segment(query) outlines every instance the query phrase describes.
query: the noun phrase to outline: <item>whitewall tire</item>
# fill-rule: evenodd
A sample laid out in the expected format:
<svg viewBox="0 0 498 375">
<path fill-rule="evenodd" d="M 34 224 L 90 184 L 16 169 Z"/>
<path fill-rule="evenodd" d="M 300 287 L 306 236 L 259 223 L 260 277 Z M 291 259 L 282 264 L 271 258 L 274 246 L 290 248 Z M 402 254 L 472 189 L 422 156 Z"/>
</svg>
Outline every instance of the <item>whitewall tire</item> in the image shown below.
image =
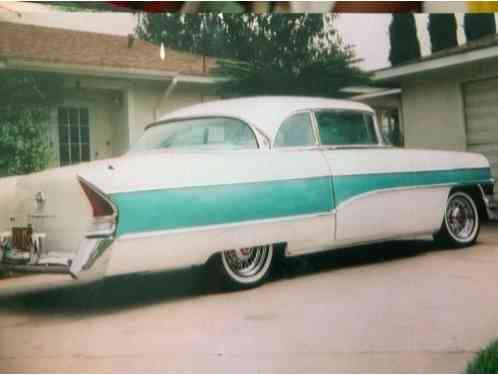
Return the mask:
<svg viewBox="0 0 498 375">
<path fill-rule="evenodd" d="M 450 194 L 446 206 L 442 225 L 439 231 L 434 235 L 434 239 L 441 244 L 453 247 L 466 247 L 475 243 L 477 239 L 480 229 L 480 219 L 476 204 L 473 198 L 467 193 L 461 191 L 457 191 Z"/>
<path fill-rule="evenodd" d="M 244 289 L 258 286 L 265 282 L 269 276 L 272 266 L 274 255 L 274 250 L 273 245 L 258 246 L 231 250 L 225 251 L 218 255 L 216 262 L 216 270 L 222 278 L 225 285 L 232 289 Z"/>
</svg>

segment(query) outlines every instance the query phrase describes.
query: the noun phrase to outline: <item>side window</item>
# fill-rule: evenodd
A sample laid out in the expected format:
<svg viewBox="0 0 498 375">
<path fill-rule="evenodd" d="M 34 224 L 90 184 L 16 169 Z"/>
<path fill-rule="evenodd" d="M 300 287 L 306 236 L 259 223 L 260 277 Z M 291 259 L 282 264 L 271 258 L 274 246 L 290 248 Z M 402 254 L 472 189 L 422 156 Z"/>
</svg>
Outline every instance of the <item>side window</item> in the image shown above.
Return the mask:
<svg viewBox="0 0 498 375">
<path fill-rule="evenodd" d="M 378 143 L 375 127 L 372 116 L 361 112 L 347 111 L 321 111 L 316 113 L 319 132 L 322 145 L 369 145 Z"/>
<path fill-rule="evenodd" d="M 310 146 L 315 145 L 315 139 L 311 122 L 310 117 L 308 113 L 299 113 L 292 116 L 285 120 L 281 126 L 277 134 L 274 145 L 276 147 L 287 147 Z"/>
</svg>

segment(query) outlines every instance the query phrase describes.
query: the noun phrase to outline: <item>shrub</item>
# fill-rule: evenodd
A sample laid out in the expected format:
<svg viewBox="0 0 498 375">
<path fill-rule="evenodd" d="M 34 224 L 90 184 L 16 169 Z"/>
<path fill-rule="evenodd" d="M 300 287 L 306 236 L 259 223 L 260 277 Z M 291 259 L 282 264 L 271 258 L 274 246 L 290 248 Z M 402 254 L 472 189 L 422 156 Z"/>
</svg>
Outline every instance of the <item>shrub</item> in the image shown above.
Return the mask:
<svg viewBox="0 0 498 375">
<path fill-rule="evenodd" d="M 50 111 L 54 104 L 60 102 L 62 95 L 62 78 L 54 74 L 4 70 L 0 72 L 0 175 L 19 175 L 41 170 L 46 168 L 52 156 L 52 151 L 49 146 L 48 131 L 47 127 Z"/>
<path fill-rule="evenodd" d="M 478 353 L 476 357 L 469 363 L 466 369 L 466 373 L 498 373 L 498 340 L 496 340 Z"/>
</svg>

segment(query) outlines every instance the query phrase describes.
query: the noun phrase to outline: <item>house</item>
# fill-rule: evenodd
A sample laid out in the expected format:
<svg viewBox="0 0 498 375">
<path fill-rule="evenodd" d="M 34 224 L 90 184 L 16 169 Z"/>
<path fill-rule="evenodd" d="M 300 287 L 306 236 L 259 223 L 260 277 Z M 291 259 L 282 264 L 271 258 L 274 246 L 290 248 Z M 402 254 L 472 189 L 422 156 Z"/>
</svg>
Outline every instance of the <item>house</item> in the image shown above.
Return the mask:
<svg viewBox="0 0 498 375">
<path fill-rule="evenodd" d="M 415 61 L 376 71 L 373 75 L 374 82 L 383 88 L 373 92 L 353 96 L 354 100 L 359 100 L 369 104 L 378 109 L 392 105 L 395 110 L 399 111 L 399 121 L 404 137 L 404 147 L 467 151 L 482 153 L 489 159 L 494 177 L 498 179 L 498 35 L 494 34 L 453 48 L 441 51 Z"/>
<path fill-rule="evenodd" d="M 64 165 L 84 161 L 118 156 L 126 152 L 141 135 L 146 125 L 159 119 L 162 114 L 178 108 L 207 100 L 213 97 L 213 85 L 217 80 L 207 73 L 215 64 L 214 59 L 166 49 L 162 60 L 159 46 L 128 36 L 122 36 L 6 22 L 0 22 L 0 69 L 46 72 L 52 72 L 63 78 L 64 100 L 53 108 L 49 125 L 51 142 L 55 156 L 52 166 Z"/>
</svg>

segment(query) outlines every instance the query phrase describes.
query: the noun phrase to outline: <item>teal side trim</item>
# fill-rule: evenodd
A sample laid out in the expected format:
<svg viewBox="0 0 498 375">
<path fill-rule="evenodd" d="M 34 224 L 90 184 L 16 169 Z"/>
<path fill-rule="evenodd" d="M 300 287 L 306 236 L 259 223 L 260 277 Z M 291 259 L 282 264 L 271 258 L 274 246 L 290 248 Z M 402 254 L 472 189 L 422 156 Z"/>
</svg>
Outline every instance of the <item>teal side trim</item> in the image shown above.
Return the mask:
<svg viewBox="0 0 498 375">
<path fill-rule="evenodd" d="M 329 176 L 316 178 L 212 186 L 145 191 L 113 194 L 111 198 L 118 208 L 119 212 L 118 235 L 150 231 L 176 229 L 199 226 L 232 223 L 251 220 L 266 219 L 325 212 L 330 211 L 333 207 Z"/>
<path fill-rule="evenodd" d="M 152 231 L 178 229 L 192 227 L 242 222 L 251 220 L 268 219 L 328 212 L 340 204 L 358 195 L 379 190 L 416 186 L 482 184 L 489 183 L 491 176 L 489 168 L 454 170 L 371 174 L 313 178 L 250 183 L 144 191 L 112 194 L 111 198 L 118 208 L 119 212 L 118 235 Z M 332 181 L 335 195 L 331 191 Z"/>
<path fill-rule="evenodd" d="M 489 182 L 491 176 L 489 168 L 481 168 L 477 169 L 464 169 L 437 171 L 427 171 L 392 173 L 370 174 L 341 176 L 337 176 L 333 179 L 335 192 L 336 206 L 360 194 L 378 190 L 393 188 L 416 186 L 424 186 L 440 184 L 457 184 L 461 185 L 468 184 Z"/>
</svg>

